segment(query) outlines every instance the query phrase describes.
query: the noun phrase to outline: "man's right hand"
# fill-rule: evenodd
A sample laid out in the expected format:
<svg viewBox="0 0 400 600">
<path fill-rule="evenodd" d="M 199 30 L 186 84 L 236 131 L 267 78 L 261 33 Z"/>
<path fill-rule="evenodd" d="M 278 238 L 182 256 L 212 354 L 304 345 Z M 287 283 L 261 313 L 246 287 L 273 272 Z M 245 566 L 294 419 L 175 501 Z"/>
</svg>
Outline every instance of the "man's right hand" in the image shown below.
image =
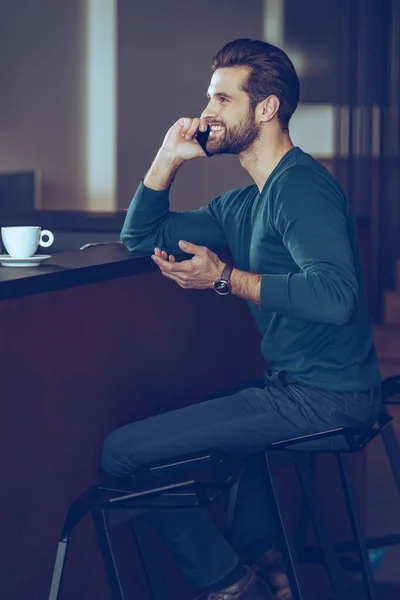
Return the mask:
<svg viewBox="0 0 400 600">
<path fill-rule="evenodd" d="M 206 157 L 205 153 L 195 138 L 196 133 L 200 130 L 205 132 L 207 128 L 207 123 L 205 119 L 195 118 L 181 118 L 170 128 L 166 135 L 163 143 L 152 165 L 144 179 L 144 185 L 149 188 L 155 190 L 165 190 L 171 185 L 176 173 L 184 161 L 199 157 Z"/>
<path fill-rule="evenodd" d="M 207 121 L 203 118 L 181 118 L 170 128 L 165 137 L 161 150 L 169 154 L 175 159 L 182 162 L 200 157 L 205 157 L 206 155 L 197 141 L 195 137 L 198 131 L 206 131 L 207 127 Z"/>
</svg>

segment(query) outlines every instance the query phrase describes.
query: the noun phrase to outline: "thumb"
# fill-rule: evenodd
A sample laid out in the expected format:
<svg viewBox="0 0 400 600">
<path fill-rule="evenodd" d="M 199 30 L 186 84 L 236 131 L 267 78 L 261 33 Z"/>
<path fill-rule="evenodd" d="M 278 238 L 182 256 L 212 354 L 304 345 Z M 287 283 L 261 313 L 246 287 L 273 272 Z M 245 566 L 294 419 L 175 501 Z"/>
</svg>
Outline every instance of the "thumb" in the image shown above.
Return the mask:
<svg viewBox="0 0 400 600">
<path fill-rule="evenodd" d="M 205 248 L 201 246 L 198 246 L 192 243 L 184 241 L 185 240 L 180 240 L 179 243 L 179 247 L 185 252 L 190 254 L 201 255 L 202 255 Z"/>
</svg>

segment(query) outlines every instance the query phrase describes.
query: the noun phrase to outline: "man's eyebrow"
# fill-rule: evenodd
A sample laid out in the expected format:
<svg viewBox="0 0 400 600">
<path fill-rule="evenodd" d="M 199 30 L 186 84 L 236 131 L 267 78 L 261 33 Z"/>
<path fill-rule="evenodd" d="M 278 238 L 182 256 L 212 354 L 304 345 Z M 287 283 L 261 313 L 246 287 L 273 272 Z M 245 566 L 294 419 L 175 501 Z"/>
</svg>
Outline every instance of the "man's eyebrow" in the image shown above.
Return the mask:
<svg viewBox="0 0 400 600">
<path fill-rule="evenodd" d="M 229 99 L 233 99 L 233 95 L 232 97 L 230 94 L 222 92 L 214 94 L 214 97 L 221 98 L 219 97 L 223 97 Z M 209 95 L 208 91 L 206 95 L 209 100 L 211 98 L 210 93 Z"/>
</svg>

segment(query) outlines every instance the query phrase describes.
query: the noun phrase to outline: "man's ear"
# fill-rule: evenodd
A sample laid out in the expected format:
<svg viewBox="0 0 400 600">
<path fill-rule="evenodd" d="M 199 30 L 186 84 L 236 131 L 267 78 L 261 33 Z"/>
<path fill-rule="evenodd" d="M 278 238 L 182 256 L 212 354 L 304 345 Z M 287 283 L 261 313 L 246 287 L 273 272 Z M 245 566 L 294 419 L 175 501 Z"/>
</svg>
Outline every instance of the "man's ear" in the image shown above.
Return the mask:
<svg viewBox="0 0 400 600">
<path fill-rule="evenodd" d="M 267 122 L 271 121 L 277 113 L 279 109 L 280 103 L 278 99 L 275 95 L 271 95 L 258 104 L 256 112 L 257 112 L 257 119 L 259 123 Z"/>
</svg>

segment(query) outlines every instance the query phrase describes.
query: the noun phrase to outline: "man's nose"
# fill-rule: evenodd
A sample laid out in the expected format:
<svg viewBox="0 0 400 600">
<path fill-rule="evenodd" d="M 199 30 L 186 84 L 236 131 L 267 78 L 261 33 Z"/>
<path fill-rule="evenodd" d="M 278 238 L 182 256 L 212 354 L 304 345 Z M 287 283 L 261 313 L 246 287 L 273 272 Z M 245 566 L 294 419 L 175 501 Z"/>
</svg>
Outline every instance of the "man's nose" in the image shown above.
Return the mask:
<svg viewBox="0 0 400 600">
<path fill-rule="evenodd" d="M 217 113 L 214 107 L 210 102 L 205 108 L 202 113 L 201 116 L 201 118 L 208 119 L 214 119 L 217 117 Z"/>
</svg>

